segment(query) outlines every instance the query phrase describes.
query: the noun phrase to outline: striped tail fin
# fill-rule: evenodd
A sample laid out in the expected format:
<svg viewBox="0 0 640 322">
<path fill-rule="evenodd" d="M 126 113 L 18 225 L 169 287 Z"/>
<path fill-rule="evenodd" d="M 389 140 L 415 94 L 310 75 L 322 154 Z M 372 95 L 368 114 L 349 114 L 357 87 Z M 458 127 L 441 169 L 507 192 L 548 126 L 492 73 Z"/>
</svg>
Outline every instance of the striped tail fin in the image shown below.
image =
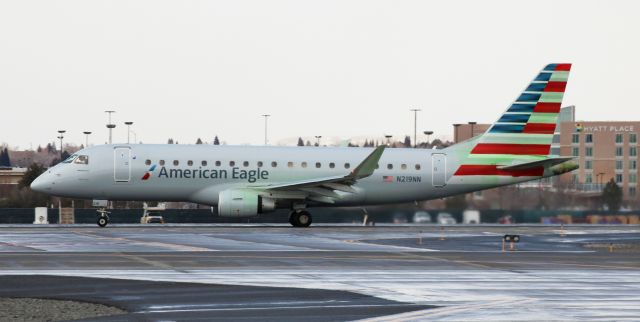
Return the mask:
<svg viewBox="0 0 640 322">
<path fill-rule="evenodd" d="M 515 171 L 504 171 L 502 167 L 513 164 L 546 159 L 550 153 L 550 148 L 570 70 L 572 64 L 549 64 L 542 70 L 502 115 L 475 143 L 466 159 L 457 170 L 454 175 L 540 176 L 544 169 L 540 168 Z"/>
</svg>

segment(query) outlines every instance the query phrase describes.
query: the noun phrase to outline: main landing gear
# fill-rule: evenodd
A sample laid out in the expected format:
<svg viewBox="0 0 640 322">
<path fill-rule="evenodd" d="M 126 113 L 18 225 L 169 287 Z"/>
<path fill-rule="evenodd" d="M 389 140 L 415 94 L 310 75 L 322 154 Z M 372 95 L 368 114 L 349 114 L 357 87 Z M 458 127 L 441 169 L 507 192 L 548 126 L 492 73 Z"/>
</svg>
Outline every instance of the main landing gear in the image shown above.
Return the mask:
<svg viewBox="0 0 640 322">
<path fill-rule="evenodd" d="M 290 224 L 295 227 L 308 227 L 312 224 L 312 219 L 311 215 L 308 211 L 304 210 L 296 210 L 291 212 L 289 219 Z"/>
<path fill-rule="evenodd" d="M 111 213 L 106 210 L 107 209 L 102 208 L 102 209 L 97 210 L 98 214 L 97 224 L 99 227 L 103 227 L 103 228 L 107 226 L 109 222 L 109 218 L 108 214 Z"/>
</svg>

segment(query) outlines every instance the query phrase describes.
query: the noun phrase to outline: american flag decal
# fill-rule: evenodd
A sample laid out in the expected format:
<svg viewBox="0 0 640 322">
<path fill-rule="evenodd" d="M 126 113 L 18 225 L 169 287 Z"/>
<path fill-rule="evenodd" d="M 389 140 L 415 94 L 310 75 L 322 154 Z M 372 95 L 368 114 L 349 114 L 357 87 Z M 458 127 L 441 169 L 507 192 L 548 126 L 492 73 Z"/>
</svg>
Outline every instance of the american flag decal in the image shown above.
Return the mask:
<svg viewBox="0 0 640 322">
<path fill-rule="evenodd" d="M 393 182 L 394 178 L 393 176 L 383 176 L 383 181 L 386 182 Z"/>
</svg>

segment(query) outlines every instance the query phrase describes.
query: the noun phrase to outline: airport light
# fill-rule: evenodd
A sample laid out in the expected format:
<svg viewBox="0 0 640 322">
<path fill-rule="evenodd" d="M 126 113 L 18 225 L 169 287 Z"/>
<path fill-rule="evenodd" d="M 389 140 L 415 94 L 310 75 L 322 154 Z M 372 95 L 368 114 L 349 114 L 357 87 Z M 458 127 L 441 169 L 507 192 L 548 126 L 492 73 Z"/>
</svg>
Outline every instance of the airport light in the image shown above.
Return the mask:
<svg viewBox="0 0 640 322">
<path fill-rule="evenodd" d="M 417 112 L 421 111 L 421 109 L 411 109 L 409 110 L 414 112 L 414 148 L 417 147 Z"/>
<path fill-rule="evenodd" d="M 89 131 L 84 131 L 83 134 L 85 134 L 86 138 L 85 144 L 85 148 L 89 146 L 89 135 L 93 132 Z"/>
<path fill-rule="evenodd" d="M 108 113 L 108 122 L 106 126 L 109 130 L 109 144 L 112 144 L 112 130 L 117 126 L 114 124 L 112 124 L 111 119 L 112 113 L 115 113 L 115 111 L 111 110 L 106 110 L 105 113 Z"/>
<path fill-rule="evenodd" d="M 390 146 L 390 140 L 392 137 L 392 135 L 384 135 L 387 140 L 387 146 Z"/>
<path fill-rule="evenodd" d="M 454 128 L 454 143 L 458 143 L 458 128 L 462 125 L 460 124 L 453 124 Z"/>
<path fill-rule="evenodd" d="M 272 116 L 268 114 L 264 114 L 262 115 L 264 118 L 264 144 L 265 146 L 268 145 L 267 132 L 267 127 L 268 117 Z"/>
<path fill-rule="evenodd" d="M 66 133 L 66 130 L 58 130 L 59 136 L 57 137 L 60 141 L 60 162 L 62 162 L 63 150 L 63 138 L 64 138 L 63 134 Z"/>
<path fill-rule="evenodd" d="M 127 125 L 127 144 L 130 144 L 130 134 L 131 132 L 130 127 L 133 123 L 134 122 L 128 121 L 123 123 L 126 125 Z"/>
<path fill-rule="evenodd" d="M 316 140 L 317 140 L 316 142 L 316 146 L 318 146 L 319 148 L 320 144 L 320 139 L 323 137 L 321 136 L 315 136 Z"/>
<path fill-rule="evenodd" d="M 467 123 L 470 125 L 471 125 L 471 138 L 473 138 L 475 136 L 474 133 L 475 135 L 474 131 L 474 127 L 477 123 L 478 122 L 474 122 L 472 121 Z"/>
<path fill-rule="evenodd" d="M 427 137 L 427 147 L 430 143 L 430 136 L 435 132 L 431 131 L 425 131 L 423 132 Z"/>
</svg>

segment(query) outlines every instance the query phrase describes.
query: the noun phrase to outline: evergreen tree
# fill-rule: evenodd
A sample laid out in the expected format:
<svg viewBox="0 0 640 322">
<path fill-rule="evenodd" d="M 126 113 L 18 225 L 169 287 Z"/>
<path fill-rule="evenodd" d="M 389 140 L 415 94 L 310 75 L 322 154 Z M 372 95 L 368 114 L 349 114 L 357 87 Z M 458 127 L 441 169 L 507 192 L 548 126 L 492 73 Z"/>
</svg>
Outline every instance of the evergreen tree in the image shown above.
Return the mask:
<svg viewBox="0 0 640 322">
<path fill-rule="evenodd" d="M 214 141 L 213 139 L 213 144 L 216 145 L 220 145 L 220 142 L 218 136 L 215 136 Z"/>
<path fill-rule="evenodd" d="M 305 145 L 307 146 L 311 146 L 311 144 L 309 140 L 307 140 Z"/>
<path fill-rule="evenodd" d="M 411 144 L 411 140 L 409 136 L 405 136 L 404 143 L 404 145 L 405 147 L 409 147 L 413 146 Z"/>
<path fill-rule="evenodd" d="M 602 202 L 608 206 L 608 210 L 613 211 L 617 211 L 620 209 L 622 201 L 622 191 L 620 188 L 612 178 L 605 186 L 602 192 Z"/>
<path fill-rule="evenodd" d="M 34 180 L 41 174 L 46 170 L 43 166 L 37 163 L 32 163 L 27 170 L 23 176 L 19 183 L 19 188 L 29 187 Z"/>
<path fill-rule="evenodd" d="M 5 147 L 0 153 L 0 166 L 9 167 L 11 167 L 11 162 L 9 156 L 8 148 Z"/>
<path fill-rule="evenodd" d="M 174 140 L 171 138 L 169 138 L 167 142 L 167 144 L 174 144 Z"/>
<path fill-rule="evenodd" d="M 203 144 L 202 140 L 199 138 L 198 138 L 196 142 L 196 144 Z"/>
<path fill-rule="evenodd" d="M 39 145 L 37 149 L 37 152 L 40 153 L 43 151 L 42 147 Z"/>
<path fill-rule="evenodd" d="M 302 138 L 300 136 L 297 143 L 297 146 L 304 146 L 304 142 Z"/>
<path fill-rule="evenodd" d="M 48 143 L 46 147 L 48 155 L 49 154 L 53 154 L 51 153 L 55 152 L 55 146 L 50 143 Z"/>
</svg>

